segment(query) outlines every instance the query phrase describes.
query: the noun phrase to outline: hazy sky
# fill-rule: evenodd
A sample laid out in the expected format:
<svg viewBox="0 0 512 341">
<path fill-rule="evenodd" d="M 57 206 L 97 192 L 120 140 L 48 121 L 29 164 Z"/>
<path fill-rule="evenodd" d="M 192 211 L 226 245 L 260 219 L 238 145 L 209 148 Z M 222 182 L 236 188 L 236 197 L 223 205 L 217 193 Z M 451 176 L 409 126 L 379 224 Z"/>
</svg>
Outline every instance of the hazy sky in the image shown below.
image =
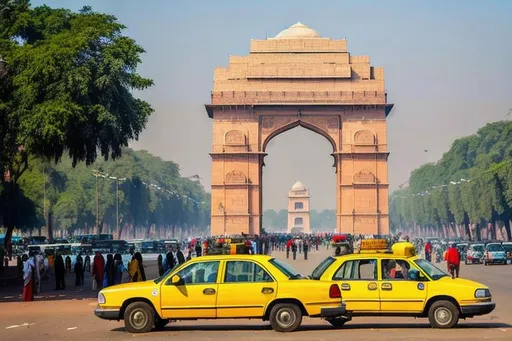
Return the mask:
<svg viewBox="0 0 512 341">
<path fill-rule="evenodd" d="M 407 180 L 411 171 L 423 163 L 436 161 L 448 150 L 454 139 L 471 134 L 487 122 L 511 118 L 507 114 L 512 105 L 512 1 L 441 1 L 391 1 L 334 1 L 206 0 L 48 0 L 32 2 L 35 6 L 44 3 L 54 7 L 67 7 L 75 10 L 89 4 L 94 10 L 114 14 L 128 28 L 126 33 L 147 49 L 139 73 L 154 80 L 156 86 L 140 95 L 154 106 L 155 112 L 134 148 L 145 149 L 165 159 L 177 162 L 181 167 L 183 176 L 199 174 L 205 187 L 210 190 L 211 121 L 204 110 L 212 88 L 214 67 L 228 65 L 228 55 L 248 55 L 250 38 L 271 37 L 298 21 L 316 29 L 322 37 L 347 38 L 349 52 L 355 55 L 369 55 L 372 65 L 384 66 L 388 100 L 396 105 L 388 119 L 389 163 L 389 180 L 392 189 Z M 335 177 L 330 146 L 326 139 L 302 128 L 296 128 L 277 137 L 269 144 L 264 177 L 264 208 L 285 208 L 288 188 L 299 178 L 312 191 L 312 209 L 335 208 Z"/>
</svg>

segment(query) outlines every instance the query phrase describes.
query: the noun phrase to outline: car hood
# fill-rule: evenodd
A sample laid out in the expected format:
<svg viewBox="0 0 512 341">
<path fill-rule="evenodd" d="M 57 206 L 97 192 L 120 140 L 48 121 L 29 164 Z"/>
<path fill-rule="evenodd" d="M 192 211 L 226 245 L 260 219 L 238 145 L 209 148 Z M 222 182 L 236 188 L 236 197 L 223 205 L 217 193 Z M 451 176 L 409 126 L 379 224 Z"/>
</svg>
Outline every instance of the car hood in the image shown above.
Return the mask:
<svg viewBox="0 0 512 341">
<path fill-rule="evenodd" d="M 489 287 L 480 283 L 468 279 L 458 278 L 452 279 L 451 277 L 447 276 L 440 279 L 439 278 L 439 282 L 449 282 L 451 286 L 452 285 L 457 285 L 463 287 L 472 287 L 481 289 L 485 289 Z"/>
<path fill-rule="evenodd" d="M 149 281 L 139 282 L 133 282 L 125 283 L 117 285 L 110 286 L 101 290 L 102 293 L 116 292 L 130 290 L 135 290 L 133 289 L 141 290 L 154 288 L 157 286 L 153 280 L 147 280 Z"/>
</svg>

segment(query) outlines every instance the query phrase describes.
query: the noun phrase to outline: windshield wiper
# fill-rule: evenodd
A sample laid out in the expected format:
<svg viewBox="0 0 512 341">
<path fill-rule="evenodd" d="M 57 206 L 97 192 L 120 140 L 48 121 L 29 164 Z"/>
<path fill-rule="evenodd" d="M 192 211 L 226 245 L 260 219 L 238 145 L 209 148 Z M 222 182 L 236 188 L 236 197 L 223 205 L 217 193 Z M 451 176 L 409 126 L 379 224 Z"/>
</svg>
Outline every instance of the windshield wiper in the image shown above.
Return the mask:
<svg viewBox="0 0 512 341">
<path fill-rule="evenodd" d="M 302 277 L 302 275 L 300 274 L 295 274 L 291 276 L 290 279 L 301 279 Z"/>
</svg>

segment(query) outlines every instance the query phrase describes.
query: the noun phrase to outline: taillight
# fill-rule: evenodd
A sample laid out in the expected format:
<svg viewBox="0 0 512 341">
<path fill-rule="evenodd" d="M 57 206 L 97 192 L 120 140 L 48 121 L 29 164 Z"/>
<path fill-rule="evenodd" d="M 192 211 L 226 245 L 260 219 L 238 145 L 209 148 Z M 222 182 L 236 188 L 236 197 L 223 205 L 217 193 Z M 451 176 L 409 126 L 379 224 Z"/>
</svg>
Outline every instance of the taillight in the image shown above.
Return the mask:
<svg viewBox="0 0 512 341">
<path fill-rule="evenodd" d="M 330 286 L 329 293 L 329 297 L 332 298 L 340 298 L 342 297 L 340 288 L 339 287 L 337 284 L 333 284 Z"/>
</svg>

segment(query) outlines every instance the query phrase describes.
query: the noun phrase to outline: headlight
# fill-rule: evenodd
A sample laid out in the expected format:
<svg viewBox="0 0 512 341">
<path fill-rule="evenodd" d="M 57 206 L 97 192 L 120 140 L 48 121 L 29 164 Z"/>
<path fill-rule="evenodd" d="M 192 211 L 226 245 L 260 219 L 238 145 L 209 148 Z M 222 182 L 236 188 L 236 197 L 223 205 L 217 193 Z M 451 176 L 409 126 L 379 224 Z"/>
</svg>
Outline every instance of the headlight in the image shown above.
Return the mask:
<svg viewBox="0 0 512 341">
<path fill-rule="evenodd" d="M 100 292 L 98 294 L 98 304 L 105 304 L 106 302 L 105 296 Z"/>
<path fill-rule="evenodd" d="M 477 289 L 475 292 L 475 298 L 486 298 L 491 297 L 491 294 L 489 289 Z"/>
</svg>

